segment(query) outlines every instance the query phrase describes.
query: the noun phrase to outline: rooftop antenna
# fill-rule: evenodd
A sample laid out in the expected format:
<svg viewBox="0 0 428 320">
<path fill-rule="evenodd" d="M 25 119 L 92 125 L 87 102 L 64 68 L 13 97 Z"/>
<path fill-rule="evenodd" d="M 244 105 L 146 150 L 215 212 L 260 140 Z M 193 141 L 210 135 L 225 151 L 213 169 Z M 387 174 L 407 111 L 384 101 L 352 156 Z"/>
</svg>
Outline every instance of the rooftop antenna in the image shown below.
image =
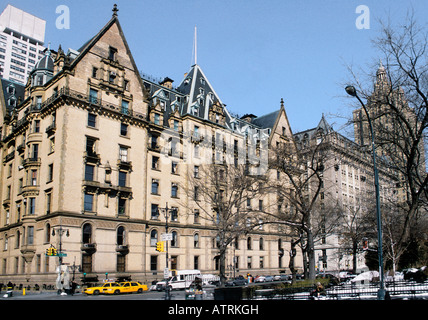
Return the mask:
<svg viewBox="0 0 428 320">
<path fill-rule="evenodd" d="M 192 59 L 194 56 L 194 63 L 196 66 L 197 62 L 197 28 L 195 25 L 194 31 L 194 35 L 193 50 L 193 54 Z"/>
</svg>

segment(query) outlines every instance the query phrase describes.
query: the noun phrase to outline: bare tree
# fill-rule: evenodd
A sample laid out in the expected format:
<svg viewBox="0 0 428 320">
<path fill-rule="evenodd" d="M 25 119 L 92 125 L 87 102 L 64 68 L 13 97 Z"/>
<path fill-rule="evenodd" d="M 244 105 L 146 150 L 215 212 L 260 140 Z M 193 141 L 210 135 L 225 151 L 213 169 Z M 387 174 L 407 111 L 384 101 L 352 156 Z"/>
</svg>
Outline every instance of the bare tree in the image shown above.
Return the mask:
<svg viewBox="0 0 428 320">
<path fill-rule="evenodd" d="M 273 212 L 269 213 L 271 221 L 290 227 L 295 235 L 296 240 L 292 240 L 292 253 L 297 244 L 302 250 L 305 276 L 310 279 L 315 279 L 315 245 L 317 241 L 331 233 L 337 225 L 339 210 L 336 202 L 331 200 L 325 184 L 323 173 L 326 168 L 328 152 L 323 142 L 301 149 L 297 148 L 294 142 L 279 144 L 276 148 L 272 148 L 269 164 L 272 171 L 277 173 L 278 179 L 271 179 L 271 187 L 277 192 L 280 209 L 277 213 Z M 291 254 L 290 261 L 291 270 L 294 276 L 294 254 Z"/>
<path fill-rule="evenodd" d="M 418 222 L 418 217 L 422 207 L 426 206 L 428 179 L 425 161 L 425 144 L 428 122 L 428 75 L 427 30 L 416 22 L 413 16 L 409 15 L 404 24 L 396 27 L 390 24 L 382 24 L 382 30 L 380 36 L 374 40 L 374 45 L 382 53 L 381 62 L 374 81 L 361 81 L 357 75 L 352 73 L 354 85 L 357 89 L 359 96 L 367 101 L 367 108 L 372 119 L 376 146 L 378 156 L 384 159 L 390 168 L 398 174 L 397 190 L 403 192 L 403 198 L 396 203 L 397 207 L 392 212 L 400 212 L 400 230 L 394 230 L 394 241 L 390 243 L 390 254 L 395 257 L 399 257 L 405 249 L 413 228 Z M 362 146 L 366 143 L 362 139 L 367 136 L 367 118 L 359 116 L 356 123 L 360 127 L 356 138 Z M 389 229 L 386 235 L 392 236 Z M 374 82 L 374 88 L 370 85 Z"/>
<path fill-rule="evenodd" d="M 339 233 L 342 239 L 342 248 L 346 251 L 351 251 L 353 260 L 352 263 L 352 270 L 355 275 L 357 272 L 357 263 L 358 255 L 366 250 L 372 250 L 369 247 L 369 240 L 375 238 L 376 234 L 374 231 L 376 222 L 372 214 L 375 205 L 372 200 L 363 197 L 359 206 L 349 207 L 343 209 L 347 212 L 343 215 L 342 226 Z M 366 204 L 362 204 L 363 200 Z M 367 208 L 371 205 L 372 208 Z"/>
<path fill-rule="evenodd" d="M 220 279 L 223 285 L 226 278 L 226 255 L 228 246 L 235 242 L 241 236 L 250 232 L 259 225 L 259 216 L 260 212 L 246 205 L 247 199 L 261 198 L 266 190 L 265 183 L 262 176 L 254 175 L 250 175 L 248 171 L 248 166 L 244 164 L 217 164 L 213 163 L 196 166 L 193 165 L 193 169 L 188 170 L 189 174 L 184 189 L 187 194 L 187 199 L 193 199 L 186 204 L 191 209 L 198 208 L 200 215 L 200 219 L 207 221 L 207 226 L 212 229 L 215 240 L 219 253 L 217 257 L 219 265 Z"/>
</svg>

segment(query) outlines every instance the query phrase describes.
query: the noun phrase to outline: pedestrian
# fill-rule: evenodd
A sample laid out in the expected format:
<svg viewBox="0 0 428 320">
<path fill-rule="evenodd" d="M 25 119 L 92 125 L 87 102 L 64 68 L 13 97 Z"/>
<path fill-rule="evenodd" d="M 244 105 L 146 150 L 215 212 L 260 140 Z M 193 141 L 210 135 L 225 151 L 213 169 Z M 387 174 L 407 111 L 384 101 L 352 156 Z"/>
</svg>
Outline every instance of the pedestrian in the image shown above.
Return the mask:
<svg viewBox="0 0 428 320">
<path fill-rule="evenodd" d="M 312 297 L 316 297 L 316 298 L 320 296 L 321 295 L 326 295 L 325 289 L 324 288 L 320 282 L 317 282 L 315 288 L 312 292 L 311 295 Z"/>
<path fill-rule="evenodd" d="M 71 295 L 74 295 L 77 285 L 75 281 L 71 281 L 70 286 L 70 291 Z"/>
</svg>

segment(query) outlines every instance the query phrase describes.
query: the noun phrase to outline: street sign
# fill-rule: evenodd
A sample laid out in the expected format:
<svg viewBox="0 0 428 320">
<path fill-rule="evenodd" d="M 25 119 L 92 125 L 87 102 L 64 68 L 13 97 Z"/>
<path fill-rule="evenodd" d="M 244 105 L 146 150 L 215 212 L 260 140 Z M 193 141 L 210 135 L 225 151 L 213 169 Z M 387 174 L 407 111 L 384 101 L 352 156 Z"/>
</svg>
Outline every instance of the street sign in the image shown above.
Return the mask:
<svg viewBox="0 0 428 320">
<path fill-rule="evenodd" d="M 162 241 L 170 241 L 174 238 L 173 237 L 172 233 L 165 233 L 161 234 L 161 237 Z"/>
<path fill-rule="evenodd" d="M 46 256 L 55 257 L 65 257 L 68 255 L 65 253 L 58 253 L 56 254 L 46 254 Z"/>
<path fill-rule="evenodd" d="M 164 279 L 165 279 L 169 278 L 169 270 L 170 269 L 166 268 L 164 270 Z"/>
</svg>

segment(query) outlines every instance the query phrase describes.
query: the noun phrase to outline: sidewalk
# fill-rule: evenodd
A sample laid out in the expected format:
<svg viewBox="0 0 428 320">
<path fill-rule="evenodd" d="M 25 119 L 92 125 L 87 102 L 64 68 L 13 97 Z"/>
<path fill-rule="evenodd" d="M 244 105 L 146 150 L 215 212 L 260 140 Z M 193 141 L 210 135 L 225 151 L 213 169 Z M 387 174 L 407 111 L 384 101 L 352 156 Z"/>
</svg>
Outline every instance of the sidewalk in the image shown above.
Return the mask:
<svg viewBox="0 0 428 320">
<path fill-rule="evenodd" d="M 12 296 L 10 297 L 6 295 L 8 295 L 7 291 L 3 290 L 0 293 L 0 298 L 4 299 L 13 298 L 24 298 L 28 296 L 38 296 L 42 295 L 51 296 L 57 296 L 58 294 L 56 289 L 54 290 L 32 290 L 23 289 L 19 290 L 12 290 Z M 79 290 L 74 293 L 74 295 L 81 295 L 81 291 Z"/>
</svg>

